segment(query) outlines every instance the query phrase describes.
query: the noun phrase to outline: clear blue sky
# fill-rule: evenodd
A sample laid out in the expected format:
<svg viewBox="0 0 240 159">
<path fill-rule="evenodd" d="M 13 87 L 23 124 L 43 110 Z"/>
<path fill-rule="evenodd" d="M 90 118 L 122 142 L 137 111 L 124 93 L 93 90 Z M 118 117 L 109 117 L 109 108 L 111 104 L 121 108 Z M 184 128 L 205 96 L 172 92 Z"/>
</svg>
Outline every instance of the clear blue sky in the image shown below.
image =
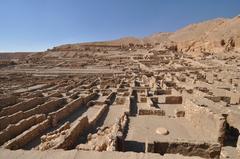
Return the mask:
<svg viewBox="0 0 240 159">
<path fill-rule="evenodd" d="M 67 43 L 75 43 L 89 41 L 97 41 L 114 39 L 126 36 L 133 36 L 142 37 L 157 32 L 169 32 L 174 31 L 188 24 L 201 21 L 219 17 L 233 17 L 240 14 L 240 0 L 0 0 L 0 51 L 36 51 L 45 50 L 54 46 Z"/>
</svg>

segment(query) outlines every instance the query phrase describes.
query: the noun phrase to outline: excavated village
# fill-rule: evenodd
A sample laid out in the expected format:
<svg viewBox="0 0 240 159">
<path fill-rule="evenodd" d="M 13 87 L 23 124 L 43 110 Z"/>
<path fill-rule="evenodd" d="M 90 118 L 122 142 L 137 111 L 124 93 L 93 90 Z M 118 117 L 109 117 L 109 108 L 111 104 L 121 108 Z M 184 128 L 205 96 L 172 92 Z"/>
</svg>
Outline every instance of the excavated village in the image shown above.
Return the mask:
<svg viewBox="0 0 240 159">
<path fill-rule="evenodd" d="M 15 158 L 66 158 L 70 159 L 79 158 L 127 158 L 131 159 L 142 158 L 153 158 L 174 159 L 178 158 L 195 159 L 208 158 L 235 159 L 240 158 L 240 140 L 239 135 L 240 125 L 240 16 L 229 19 L 217 19 L 190 25 L 173 33 L 159 33 L 140 39 L 128 37 L 112 41 L 72 44 L 68 44 L 54 47 L 42 52 L 28 53 L 0 54 L 0 159 Z"/>
</svg>

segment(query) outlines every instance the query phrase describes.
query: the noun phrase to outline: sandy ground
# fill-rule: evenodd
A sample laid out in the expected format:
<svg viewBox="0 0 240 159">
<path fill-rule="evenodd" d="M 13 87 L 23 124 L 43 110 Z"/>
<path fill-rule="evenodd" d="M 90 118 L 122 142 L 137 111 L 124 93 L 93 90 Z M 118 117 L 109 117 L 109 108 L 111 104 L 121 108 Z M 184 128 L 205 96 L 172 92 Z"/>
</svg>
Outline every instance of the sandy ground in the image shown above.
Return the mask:
<svg viewBox="0 0 240 159">
<path fill-rule="evenodd" d="M 181 155 L 169 154 L 163 155 L 165 156 L 161 156 L 158 154 L 148 153 L 144 153 L 124 152 L 126 153 L 120 152 L 108 152 L 110 151 L 101 152 L 91 151 L 93 152 L 85 151 L 79 151 L 75 150 L 67 151 L 60 150 L 42 151 L 25 151 L 21 150 L 13 151 L 8 150 L 0 149 L 0 158 L 5 159 L 7 158 L 12 159 L 23 159 L 21 158 L 28 159 L 51 159 L 55 158 L 60 159 L 75 159 L 79 158 L 84 159 L 92 159 L 90 158 L 99 159 L 116 159 L 114 158 L 123 159 L 127 159 L 125 158 L 132 159 L 149 159 L 147 158 L 156 159 L 202 159 L 199 157 L 185 157 Z"/>
</svg>

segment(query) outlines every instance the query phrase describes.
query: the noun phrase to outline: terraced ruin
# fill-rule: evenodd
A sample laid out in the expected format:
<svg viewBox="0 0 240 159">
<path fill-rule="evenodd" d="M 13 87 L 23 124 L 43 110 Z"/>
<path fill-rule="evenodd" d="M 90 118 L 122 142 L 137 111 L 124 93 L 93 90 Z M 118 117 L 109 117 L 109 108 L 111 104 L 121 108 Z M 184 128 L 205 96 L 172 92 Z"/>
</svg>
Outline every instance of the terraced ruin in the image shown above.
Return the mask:
<svg viewBox="0 0 240 159">
<path fill-rule="evenodd" d="M 240 53 L 233 50 L 214 54 L 205 52 L 197 56 L 179 51 L 175 45 L 165 47 L 161 50 L 158 43 L 138 44 L 131 43 L 123 45 L 100 43 L 65 45 L 42 52 L 29 54 L 15 61 L 3 59 L 0 71 L 0 142 L 1 147 L 0 158 L 79 158 L 190 158 L 239 158 L 240 144 L 239 134 L 240 126 Z M 5 61 L 13 61 L 9 63 Z"/>
</svg>

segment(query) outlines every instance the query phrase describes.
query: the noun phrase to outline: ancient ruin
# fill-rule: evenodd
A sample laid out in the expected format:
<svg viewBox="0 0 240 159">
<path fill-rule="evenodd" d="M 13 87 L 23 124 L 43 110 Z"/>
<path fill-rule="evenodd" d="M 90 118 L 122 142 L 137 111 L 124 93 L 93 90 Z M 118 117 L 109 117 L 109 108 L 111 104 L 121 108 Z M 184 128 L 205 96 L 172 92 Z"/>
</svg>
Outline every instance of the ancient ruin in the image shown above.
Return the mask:
<svg viewBox="0 0 240 159">
<path fill-rule="evenodd" d="M 8 158 L 20 155 L 24 158 L 38 156 L 45 158 L 59 158 L 59 154 L 64 158 L 73 158 L 77 156 L 85 158 L 124 158 L 240 158 L 240 140 L 239 136 L 240 126 L 240 68 L 239 35 L 226 34 L 220 39 L 209 40 L 210 37 L 215 37 L 216 32 L 223 32 L 221 27 L 205 36 L 204 41 L 187 36 L 189 28 L 193 33 L 198 27 L 205 28 L 211 23 L 213 28 L 220 23 L 227 27 L 229 23 L 238 25 L 238 34 L 240 27 L 240 17 L 227 20 L 215 20 L 198 24 L 194 28 L 189 26 L 174 34 L 162 33 L 156 37 L 163 36 L 165 40 L 159 42 L 151 36 L 143 40 L 135 39 L 124 39 L 108 42 L 73 44 L 58 46 L 44 52 L 8 56 L 1 54 L 0 66 L 0 158 Z"/>
</svg>

